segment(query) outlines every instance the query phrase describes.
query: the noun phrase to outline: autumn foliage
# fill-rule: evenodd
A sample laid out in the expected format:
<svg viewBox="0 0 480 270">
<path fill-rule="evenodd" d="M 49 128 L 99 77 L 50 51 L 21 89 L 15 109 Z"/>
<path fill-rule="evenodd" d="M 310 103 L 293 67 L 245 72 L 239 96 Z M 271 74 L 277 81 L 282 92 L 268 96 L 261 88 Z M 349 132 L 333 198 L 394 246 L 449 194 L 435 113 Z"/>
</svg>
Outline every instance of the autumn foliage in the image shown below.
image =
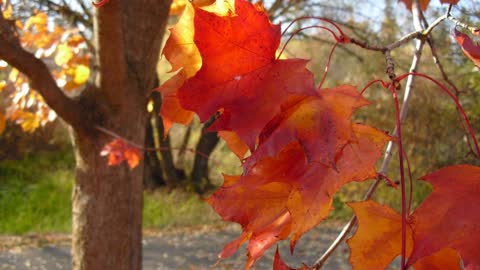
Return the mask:
<svg viewBox="0 0 480 270">
<path fill-rule="evenodd" d="M 41 12 L 29 18 L 23 23 L 18 20 L 14 22 L 20 38 L 20 45 L 27 50 L 35 52 L 36 56 L 47 62 L 58 84 L 66 93 L 73 94 L 80 91 L 90 77 L 90 54 L 85 40 L 78 29 L 67 29 L 57 24 L 49 26 L 48 17 L 46 13 Z M 7 120 L 18 124 L 25 132 L 32 132 L 57 118 L 56 113 L 47 106 L 42 97 L 31 86 L 27 77 L 16 69 L 7 65 L 0 59 L 0 71 L 8 71 L 7 80 L 0 81 L 0 92 L 4 92 L 8 97 L 9 104 L 4 115 L 0 112 L 0 135 L 3 131 L 2 127 Z M 6 6 L 3 16 L 7 19 L 11 19 L 11 4 Z"/>
<path fill-rule="evenodd" d="M 244 243 L 248 242 L 245 269 L 250 269 L 265 252 L 279 241 L 289 239 L 291 252 L 303 235 L 326 219 L 332 210 L 333 196 L 344 184 L 380 178 L 375 166 L 382 155 L 384 147 L 390 140 L 402 144 L 397 138 L 373 127 L 351 121 L 354 111 L 370 104 L 354 86 L 342 85 L 329 89 L 315 85 L 313 73 L 306 68 L 308 60 L 294 58 L 284 59 L 278 54 L 282 35 L 280 25 L 273 25 L 261 4 L 252 4 L 246 0 L 226 1 L 175 1 L 171 14 L 182 14 L 178 22 L 170 31 L 170 35 L 163 50 L 163 55 L 170 63 L 173 76 L 156 90 L 161 93 L 163 100 L 161 111 L 166 135 L 173 123 L 189 124 L 196 113 L 202 122 L 214 120 L 208 131 L 217 131 L 242 162 L 243 173 L 239 175 L 225 175 L 223 185 L 206 200 L 224 220 L 241 224 L 242 233 L 225 246 L 218 256 L 223 259 L 233 255 Z M 403 252 L 407 259 L 402 268 L 411 267 L 416 270 L 443 269 L 480 269 L 480 216 L 477 208 L 480 195 L 480 168 L 470 165 L 456 165 L 443 168 L 420 178 L 433 186 L 433 191 L 415 210 L 398 213 L 393 209 L 370 200 L 348 203 L 358 218 L 358 227 L 354 236 L 348 240 L 352 269 L 384 269 Z M 84 40 L 75 32 L 67 32 L 60 29 L 49 30 L 46 26 L 46 14 L 39 14 L 18 27 L 25 30 L 35 29 L 21 39 L 25 47 L 43 48 L 45 57 L 53 58 L 56 66 L 61 67 L 55 74 L 64 84 L 65 91 L 73 91 L 86 82 L 89 76 L 89 56 L 83 53 Z M 103 148 L 101 155 L 107 156 L 109 165 L 118 165 L 125 160 L 132 169 L 139 164 L 140 151 L 122 139 L 116 139 Z M 0 134 L 6 118 L 21 122 L 24 129 L 28 131 L 39 125 L 24 109 L 28 108 L 30 91 L 5 115 L 0 114 Z M 466 55 L 478 66 L 480 62 L 480 47 L 473 42 L 468 35 L 455 29 L 454 37 Z M 21 84 L 25 81 L 15 70 L 11 70 L 7 84 Z M 277 250 L 272 268 L 279 270 L 290 269 L 281 259 Z M 108 0 L 103 0 L 95 3 L 98 8 L 108 8 Z M 429 0 L 419 1 L 420 9 L 426 10 Z M 350 40 L 342 33 L 338 33 L 337 42 Z M 402 0 L 408 9 L 412 9 L 412 0 Z M 383 84 L 396 95 L 393 84 Z M 35 97 L 37 107 L 42 108 L 41 98 Z M 454 4 L 459 1 L 445 0 L 440 2 Z M 310 269 L 305 265 L 300 269 Z"/>
<path fill-rule="evenodd" d="M 306 59 L 278 59 L 277 54 L 281 35 L 279 26 L 271 24 L 263 7 L 238 0 L 234 2 L 220 1 L 208 7 L 187 4 L 178 24 L 173 27 L 163 53 L 172 65 L 172 72 L 179 72 L 159 88 L 164 98 L 163 118 L 167 128 L 174 122 L 188 124 L 195 112 L 203 122 L 220 113 L 209 130 L 219 132 L 243 162 L 244 174 L 236 176 L 224 175 L 224 185 L 206 200 L 224 220 L 239 223 L 244 231 L 236 239 L 226 245 L 219 256 L 225 258 L 233 255 L 243 243 L 248 241 L 247 250 L 248 259 L 245 268 L 249 269 L 269 248 L 281 240 L 289 238 L 292 253 L 301 236 L 324 220 L 331 211 L 333 195 L 346 183 L 376 178 L 375 164 L 382 154 L 383 145 L 394 138 L 372 127 L 352 122 L 351 117 L 355 110 L 369 104 L 353 86 L 341 85 L 332 89 L 318 89 L 313 80 L 313 74 L 305 67 Z M 474 184 L 480 180 L 477 167 L 461 165 L 444 169 L 423 178 L 433 184 L 435 191 L 412 213 L 408 213 L 406 248 L 408 264 L 417 269 L 459 269 L 461 259 L 466 269 L 478 269 L 480 262 L 473 254 L 480 254 L 477 238 L 464 236 L 480 235 L 476 229 L 475 199 L 480 193 Z M 359 227 L 354 237 L 348 241 L 351 251 L 350 261 L 354 269 L 384 269 L 402 252 L 402 216 L 390 208 L 370 201 L 349 204 L 358 216 Z M 468 56 L 475 60 L 477 50 L 468 38 L 457 32 L 456 37 Z M 289 269 L 276 252 L 274 269 Z M 421 1 L 422 10 L 426 8 L 428 1 Z M 247 148 L 252 154 L 244 158 Z M 411 2 L 404 2 L 410 8 Z"/>
</svg>

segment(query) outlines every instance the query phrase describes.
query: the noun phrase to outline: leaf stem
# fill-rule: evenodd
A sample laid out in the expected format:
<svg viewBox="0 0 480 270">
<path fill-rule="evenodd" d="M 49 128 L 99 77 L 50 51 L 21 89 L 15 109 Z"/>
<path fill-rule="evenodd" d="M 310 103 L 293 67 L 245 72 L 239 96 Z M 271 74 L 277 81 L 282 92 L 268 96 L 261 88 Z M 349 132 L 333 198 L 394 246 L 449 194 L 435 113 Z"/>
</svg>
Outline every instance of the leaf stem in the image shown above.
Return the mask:
<svg viewBox="0 0 480 270">
<path fill-rule="evenodd" d="M 319 89 L 321 89 L 325 80 L 327 76 L 331 61 L 332 57 L 333 54 L 335 50 L 339 43 L 337 41 L 332 48 L 329 55 L 327 63 L 325 67 L 323 76 L 318 88 Z"/>
<path fill-rule="evenodd" d="M 128 144 L 142 151 L 152 151 L 150 152 L 164 151 L 175 150 L 188 151 L 206 158 L 209 158 L 209 155 L 206 154 L 195 150 L 195 149 L 179 147 L 154 147 L 156 148 L 142 146 L 132 141 L 127 139 L 116 133 L 103 127 L 96 125 L 95 128 L 96 129 L 114 138 L 122 140 Z"/>
<path fill-rule="evenodd" d="M 407 235 L 406 237 L 407 218 L 406 195 L 406 189 L 404 172 L 403 151 L 402 135 L 401 128 L 400 107 L 398 99 L 397 92 L 393 84 L 391 86 L 391 90 L 393 93 L 395 104 L 396 117 L 397 139 L 399 160 L 400 170 L 401 193 L 402 223 L 402 229 L 401 236 L 402 240 L 401 257 L 401 270 L 405 270 L 406 258 L 406 243 Z"/>
<path fill-rule="evenodd" d="M 286 48 L 286 47 L 293 37 L 299 33 L 305 30 L 314 28 L 321 29 L 325 30 L 331 33 L 335 39 L 337 45 L 341 40 L 341 38 L 336 35 L 337 34 L 327 27 L 323 26 L 314 25 L 312 26 L 304 27 L 299 29 L 292 33 L 282 47 L 282 48 L 278 54 L 277 58 L 275 59 L 279 60 L 281 56 Z"/>
<path fill-rule="evenodd" d="M 321 268 L 336 249 L 345 239 L 356 224 L 357 220 L 355 216 L 354 215 L 344 227 L 332 244 L 330 246 L 314 264 L 311 269 L 317 270 Z M 413 87 L 413 74 L 410 74 L 402 78 L 409 77 L 405 86 L 405 91 L 402 104 L 399 115 L 399 124 L 401 125 L 405 120 L 411 95 L 411 90 Z M 385 175 L 388 169 L 388 166 L 392 157 L 395 141 L 390 141 L 386 148 L 383 161 L 379 173 L 381 175 Z M 421 51 L 423 48 L 424 40 L 418 40 L 416 46 L 416 50 L 412 60 L 410 71 L 414 71 L 417 69 L 421 56 Z M 382 178 L 378 177 L 368 190 L 364 197 L 364 200 L 370 199 L 378 186 Z M 392 89 L 398 79 L 394 79 L 391 84 L 391 86 L 380 80 L 376 80 L 369 83 L 362 91 L 363 92 L 374 83 L 380 82 L 383 87 L 390 86 Z M 398 123 L 392 133 L 396 137 L 398 133 Z M 390 72 L 393 74 L 393 70 Z"/>
</svg>

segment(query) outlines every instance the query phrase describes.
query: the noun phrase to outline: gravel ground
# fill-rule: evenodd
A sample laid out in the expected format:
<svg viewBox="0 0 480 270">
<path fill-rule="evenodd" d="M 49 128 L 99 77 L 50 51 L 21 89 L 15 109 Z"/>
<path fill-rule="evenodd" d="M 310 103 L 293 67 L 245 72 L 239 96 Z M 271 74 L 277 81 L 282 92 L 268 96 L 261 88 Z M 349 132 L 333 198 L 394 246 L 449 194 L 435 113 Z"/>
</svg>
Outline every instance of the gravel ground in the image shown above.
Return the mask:
<svg viewBox="0 0 480 270">
<path fill-rule="evenodd" d="M 243 269 L 246 259 L 244 246 L 232 257 L 221 261 L 216 266 L 212 268 L 217 259 L 217 255 L 225 244 L 239 235 L 239 229 L 233 226 L 215 227 L 175 230 L 164 232 L 146 232 L 143 243 L 143 270 L 158 270 L 183 269 L 187 270 L 206 269 Z M 14 269 L 19 270 L 56 270 L 71 269 L 71 259 L 68 242 L 68 236 L 55 237 L 51 241 L 45 240 L 35 244 L 24 244 L 36 241 L 25 241 L 25 237 L 19 238 L 0 236 L 0 244 L 4 241 L 2 249 L 0 245 L 0 270 Z M 292 267 L 299 267 L 303 261 L 308 265 L 312 264 L 338 234 L 339 228 L 328 226 L 313 230 L 300 239 L 297 245 L 294 257 L 289 256 L 288 247 L 288 242 L 284 241 L 280 245 L 280 252 L 284 260 Z M 347 245 L 342 245 L 329 260 L 327 264 L 323 269 L 332 270 L 352 269 L 348 264 L 348 249 Z M 264 257 L 255 264 L 255 270 L 272 269 L 274 249 L 273 247 Z M 12 242 L 9 246 L 5 242 Z"/>
</svg>

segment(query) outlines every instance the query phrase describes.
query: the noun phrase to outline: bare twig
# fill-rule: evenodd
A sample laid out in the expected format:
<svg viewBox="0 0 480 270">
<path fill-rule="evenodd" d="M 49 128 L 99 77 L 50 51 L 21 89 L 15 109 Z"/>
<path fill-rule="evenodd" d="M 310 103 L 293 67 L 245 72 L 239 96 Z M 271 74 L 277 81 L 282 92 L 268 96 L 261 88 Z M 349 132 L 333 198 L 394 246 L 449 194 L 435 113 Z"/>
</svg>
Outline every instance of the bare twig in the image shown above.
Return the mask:
<svg viewBox="0 0 480 270">
<path fill-rule="evenodd" d="M 124 137 L 112 131 L 100 126 L 96 125 L 95 128 L 96 129 L 114 138 L 121 140 L 134 147 L 142 151 L 156 151 L 154 152 L 160 151 L 181 150 L 188 151 L 206 158 L 209 158 L 209 155 L 206 154 L 195 150 L 195 149 L 188 148 L 184 149 L 176 147 L 154 147 L 156 148 L 142 146 L 135 142 L 127 139 Z"/>
<path fill-rule="evenodd" d="M 314 264 L 311 269 L 317 270 L 321 268 L 336 249 L 345 239 L 349 234 L 357 222 L 357 218 L 354 215 L 344 227 L 332 244 L 330 246 Z M 390 161 L 393 155 L 393 151 L 395 146 L 396 141 L 390 141 L 386 148 L 383 161 L 379 171 L 379 175 L 375 181 L 370 187 L 364 197 L 364 200 L 370 199 L 382 179 L 381 175 L 386 175 Z M 400 112 L 400 125 L 403 123 L 406 117 L 410 100 L 411 94 L 413 87 L 413 76 L 409 76 L 405 88 L 405 92 L 402 105 Z M 415 53 L 413 57 L 410 69 L 410 72 L 415 71 L 418 67 L 425 40 L 422 36 L 418 36 L 416 42 Z M 387 68 L 389 75 L 394 73 L 393 59 L 389 66 L 389 55 L 390 50 L 386 50 L 385 53 L 387 60 Z M 411 34 L 409 34 L 400 40 L 410 40 Z M 397 138 L 397 128 L 395 128 L 392 133 Z M 422 33 L 422 29 L 413 33 Z M 391 44 L 398 44 L 398 40 L 397 42 Z"/>
<path fill-rule="evenodd" d="M 472 26 L 469 25 L 459 20 L 452 16 L 453 15 L 448 14 L 447 19 L 451 21 L 457 26 L 468 30 L 473 33 L 477 33 L 480 32 L 480 27 Z"/>
</svg>

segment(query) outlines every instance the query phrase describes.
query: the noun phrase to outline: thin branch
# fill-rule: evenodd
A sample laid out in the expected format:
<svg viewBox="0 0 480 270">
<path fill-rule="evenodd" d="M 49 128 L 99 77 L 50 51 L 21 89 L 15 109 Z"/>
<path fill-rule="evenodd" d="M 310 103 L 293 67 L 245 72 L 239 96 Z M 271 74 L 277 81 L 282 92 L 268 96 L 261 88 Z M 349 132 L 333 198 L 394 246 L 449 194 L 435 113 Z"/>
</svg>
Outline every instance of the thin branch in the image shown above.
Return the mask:
<svg viewBox="0 0 480 270">
<path fill-rule="evenodd" d="M 30 80 L 30 85 L 41 94 L 45 101 L 61 118 L 74 127 L 80 127 L 85 125 L 81 119 L 82 111 L 79 104 L 66 96 L 58 86 L 50 71 L 44 62 L 37 58 L 31 53 L 22 48 L 19 42 L 17 34 L 13 22 L 6 20 L 0 11 L 0 59 L 2 59 L 14 67 L 27 76 Z"/>
<path fill-rule="evenodd" d="M 449 20 L 453 22 L 456 26 L 461 27 L 468 30 L 473 33 L 479 33 L 480 31 L 480 27 L 472 26 L 468 25 L 468 24 L 461 21 L 457 19 L 449 14 L 447 18 Z"/>
<path fill-rule="evenodd" d="M 85 5 L 85 1 L 81 0 L 76 0 L 77 4 L 79 4 L 79 5 L 82 9 L 83 13 L 88 17 L 88 20 L 93 22 L 93 16 L 91 10 L 92 9 L 90 9 Z M 92 25 L 93 27 L 93 24 Z"/>
<path fill-rule="evenodd" d="M 148 151 L 157 152 L 175 150 L 185 151 L 185 150 L 201 156 L 209 159 L 209 155 L 206 154 L 195 150 L 196 149 L 186 148 L 184 149 L 180 147 L 157 147 L 153 148 L 140 145 L 133 141 L 129 140 L 114 132 L 103 127 L 96 125 L 95 128 L 103 133 L 108 135 L 114 138 L 121 140 L 134 147 L 142 151 Z"/>
<path fill-rule="evenodd" d="M 344 227 L 332 244 L 330 246 L 314 264 L 311 269 L 317 270 L 320 269 L 331 255 L 345 239 L 349 234 L 358 221 L 355 214 Z M 377 188 L 382 178 L 381 175 L 386 175 L 390 161 L 393 155 L 393 151 L 396 143 L 395 141 L 390 141 L 387 146 L 381 167 L 379 171 L 379 176 L 370 187 L 365 196 L 364 200 L 370 199 Z M 400 114 L 400 126 L 406 118 L 411 95 L 411 91 L 413 88 L 413 76 L 409 76 L 405 88 L 405 92 Z M 415 71 L 418 67 L 420 61 L 421 55 L 425 41 L 424 39 L 418 39 L 416 43 L 415 53 L 412 60 L 410 71 Z M 397 128 L 395 128 L 392 133 L 397 138 Z M 394 74 L 394 66 L 391 66 L 390 74 Z M 390 50 L 386 50 L 386 56 L 388 56 Z M 421 31 L 417 31 L 416 33 L 421 33 Z"/>
<path fill-rule="evenodd" d="M 73 21 L 73 25 L 76 25 L 76 22 L 79 22 L 83 24 L 88 28 L 92 29 L 93 25 L 92 21 L 90 18 L 86 18 L 83 16 L 84 14 L 79 13 L 74 10 L 64 2 L 64 4 L 62 5 L 50 0 L 45 1 L 44 0 L 40 1 L 36 1 L 39 3 L 44 3 L 50 10 L 55 12 L 64 17 Z"/>
</svg>

